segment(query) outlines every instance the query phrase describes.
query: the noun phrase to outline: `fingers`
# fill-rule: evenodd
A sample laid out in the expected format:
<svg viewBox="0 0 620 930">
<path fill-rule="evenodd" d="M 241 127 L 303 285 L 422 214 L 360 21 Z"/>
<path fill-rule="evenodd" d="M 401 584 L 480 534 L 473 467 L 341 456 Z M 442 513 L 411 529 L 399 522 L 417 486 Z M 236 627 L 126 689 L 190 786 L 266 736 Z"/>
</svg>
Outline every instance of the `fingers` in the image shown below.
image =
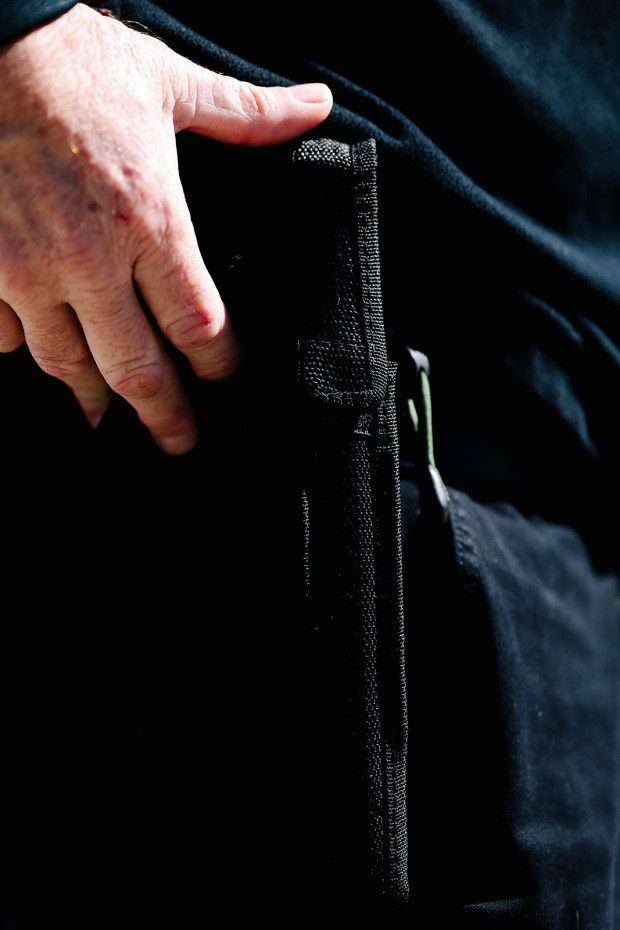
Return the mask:
<svg viewBox="0 0 620 930">
<path fill-rule="evenodd" d="M 81 328 L 71 308 L 65 304 L 50 308 L 39 308 L 31 304 L 19 308 L 26 340 L 32 356 L 46 373 L 61 380 L 71 388 L 92 427 L 96 428 L 110 403 L 112 393 L 97 368 Z"/>
<path fill-rule="evenodd" d="M 235 371 L 240 361 L 240 350 L 227 313 L 217 290 L 203 262 L 180 183 L 178 191 L 171 200 L 164 234 L 154 239 L 134 265 L 133 275 L 150 309 L 168 340 L 187 357 L 195 373 L 200 377 L 211 379 L 223 378 Z"/>
<path fill-rule="evenodd" d="M 13 351 L 24 343 L 24 335 L 21 323 L 11 306 L 4 301 L 0 299 L 0 352 L 9 352 Z"/>
<path fill-rule="evenodd" d="M 333 104 L 331 92 L 325 84 L 304 84 L 291 87 L 261 87 L 210 71 L 174 54 L 170 60 L 170 83 L 172 94 L 175 131 L 189 129 L 226 143 L 257 146 L 271 145 L 287 141 L 319 125 L 328 116 Z"/>
<path fill-rule="evenodd" d="M 196 443 L 198 431 L 190 404 L 171 361 L 147 320 L 137 300 L 131 281 L 127 280 L 123 285 L 96 290 L 83 288 L 72 296 L 72 303 L 81 322 L 88 345 L 98 367 L 110 388 L 130 403 L 161 448 L 170 454 L 179 454 L 189 451 Z"/>
<path fill-rule="evenodd" d="M 61 380 L 71 388 L 92 426 L 97 427 L 110 402 L 114 390 L 131 404 L 163 450 L 173 454 L 185 453 L 195 444 L 197 436 L 193 414 L 173 367 L 140 308 L 129 280 L 121 293 L 112 289 L 95 294 L 84 291 L 76 296 L 79 320 L 71 307 L 65 304 L 43 310 L 32 303 L 16 307 L 19 316 L 7 305 L 0 302 L 0 329 L 3 314 L 14 325 L 6 310 L 14 316 L 34 358 L 45 372 Z"/>
</svg>

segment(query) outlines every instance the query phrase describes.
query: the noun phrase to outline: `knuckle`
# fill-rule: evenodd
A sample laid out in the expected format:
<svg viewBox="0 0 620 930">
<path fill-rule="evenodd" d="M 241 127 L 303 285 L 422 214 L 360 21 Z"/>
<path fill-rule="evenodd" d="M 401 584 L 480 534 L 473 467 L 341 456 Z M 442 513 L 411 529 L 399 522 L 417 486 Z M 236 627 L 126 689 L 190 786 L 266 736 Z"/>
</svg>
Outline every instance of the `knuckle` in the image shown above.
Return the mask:
<svg viewBox="0 0 620 930">
<path fill-rule="evenodd" d="M 126 162 L 120 166 L 116 166 L 115 172 L 105 176 L 104 181 L 110 217 L 114 220 L 126 223 L 131 221 L 139 209 L 154 191 L 159 189 L 156 177 L 152 177 L 147 163 L 139 167 Z"/>
<path fill-rule="evenodd" d="M 217 109 L 240 116 L 246 128 L 239 132 L 239 138 L 235 140 L 240 144 L 246 143 L 250 140 L 256 123 L 271 115 L 271 104 L 269 98 L 262 89 L 248 82 L 238 80 L 227 77 L 221 77 L 215 83 L 213 89 L 214 103 Z"/>
<path fill-rule="evenodd" d="M 182 351 L 187 351 L 203 347 L 213 342 L 218 336 L 221 327 L 209 316 L 202 312 L 194 311 L 171 323 L 166 328 L 166 335 L 175 347 Z"/>
<path fill-rule="evenodd" d="M 32 349 L 32 353 L 40 368 L 49 375 L 55 378 L 68 383 L 80 380 L 83 376 L 90 373 L 94 367 L 91 357 L 85 353 L 74 356 L 68 355 L 53 355 Z"/>
<path fill-rule="evenodd" d="M 121 363 L 104 372 L 104 376 L 112 390 L 130 400 L 148 400 L 161 395 L 165 386 L 165 372 L 161 361 L 150 361 L 143 358 L 138 358 Z"/>
<path fill-rule="evenodd" d="M 245 81 L 237 82 L 237 93 L 241 109 L 252 118 L 269 116 L 271 108 L 269 99 L 262 88 Z"/>
</svg>

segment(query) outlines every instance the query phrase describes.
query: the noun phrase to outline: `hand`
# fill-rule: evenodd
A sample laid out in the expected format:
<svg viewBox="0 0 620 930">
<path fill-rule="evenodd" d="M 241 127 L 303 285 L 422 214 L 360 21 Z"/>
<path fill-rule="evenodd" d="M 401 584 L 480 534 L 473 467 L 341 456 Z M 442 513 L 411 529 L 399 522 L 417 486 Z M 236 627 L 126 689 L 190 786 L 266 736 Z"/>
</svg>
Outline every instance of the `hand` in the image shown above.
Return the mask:
<svg viewBox="0 0 620 930">
<path fill-rule="evenodd" d="M 202 259 L 179 178 L 175 133 L 186 128 L 223 142 L 241 145 L 270 145 L 286 141 L 323 122 L 331 108 L 331 94 L 324 85 L 261 88 L 205 70 L 171 51 L 165 44 L 79 4 L 63 16 L 17 41 L 0 54 L 0 351 L 12 351 L 25 341 L 42 369 L 70 386 L 92 425 L 97 426 L 114 391 L 129 401 L 162 449 L 179 454 L 193 447 L 197 438 L 194 415 L 161 338 L 148 321 L 135 296 L 135 281 L 165 338 L 185 354 L 197 376 L 210 379 L 224 378 L 238 366 L 239 350 L 223 303 Z"/>
</svg>

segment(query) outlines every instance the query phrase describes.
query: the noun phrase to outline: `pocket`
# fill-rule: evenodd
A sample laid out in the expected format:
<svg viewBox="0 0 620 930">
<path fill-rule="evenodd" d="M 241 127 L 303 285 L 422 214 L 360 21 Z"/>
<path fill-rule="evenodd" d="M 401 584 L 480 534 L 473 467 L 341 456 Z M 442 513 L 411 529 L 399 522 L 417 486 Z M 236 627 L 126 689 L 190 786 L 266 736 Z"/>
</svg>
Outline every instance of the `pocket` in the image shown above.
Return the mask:
<svg viewBox="0 0 620 930">
<path fill-rule="evenodd" d="M 578 909 L 583 925 L 609 926 L 615 857 L 615 825 L 620 799 L 617 792 L 618 712 L 618 586 L 615 578 L 595 570 L 583 539 L 574 529 L 523 513 L 507 501 L 485 502 L 449 486 L 451 537 L 441 551 L 421 529 L 405 557 L 405 592 L 410 735 L 409 799 L 410 873 L 412 883 L 440 895 L 443 881 L 431 864 L 449 855 L 455 866 L 445 901 L 461 916 L 454 926 L 488 926 L 574 927 Z"/>
<path fill-rule="evenodd" d="M 459 580 L 464 589 L 472 589 L 481 584 L 480 559 L 476 537 L 476 527 L 469 511 L 471 500 L 464 492 L 451 486 L 447 487 L 449 519 L 451 531 L 452 554 L 454 559 L 454 566 Z"/>
</svg>

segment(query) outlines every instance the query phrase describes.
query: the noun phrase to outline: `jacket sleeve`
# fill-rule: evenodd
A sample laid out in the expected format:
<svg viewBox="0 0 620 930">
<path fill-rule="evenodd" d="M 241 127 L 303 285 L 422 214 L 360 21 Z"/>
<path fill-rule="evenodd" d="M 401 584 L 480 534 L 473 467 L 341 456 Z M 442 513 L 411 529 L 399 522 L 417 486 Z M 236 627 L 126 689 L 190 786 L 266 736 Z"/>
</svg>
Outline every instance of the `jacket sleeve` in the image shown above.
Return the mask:
<svg viewBox="0 0 620 930">
<path fill-rule="evenodd" d="M 36 27 L 46 23 L 70 9 L 77 4 L 78 0 L 4 0 L 0 4 L 0 46 L 17 39 Z"/>
</svg>

